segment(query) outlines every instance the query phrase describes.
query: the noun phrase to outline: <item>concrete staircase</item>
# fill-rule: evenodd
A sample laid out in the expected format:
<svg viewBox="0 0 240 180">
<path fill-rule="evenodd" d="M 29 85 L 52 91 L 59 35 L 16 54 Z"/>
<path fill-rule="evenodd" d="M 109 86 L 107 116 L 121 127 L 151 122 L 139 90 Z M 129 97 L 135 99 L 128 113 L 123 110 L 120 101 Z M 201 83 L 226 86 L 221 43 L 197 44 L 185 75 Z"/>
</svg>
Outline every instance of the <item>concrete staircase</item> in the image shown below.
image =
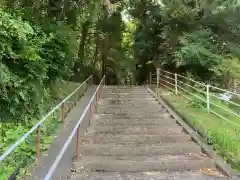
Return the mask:
<svg viewBox="0 0 240 180">
<path fill-rule="evenodd" d="M 215 168 L 215 164 L 213 160 L 201 151 L 201 147 L 193 141 L 190 135 L 185 133 L 183 129 L 177 122 L 155 98 L 142 86 L 129 88 L 109 86 L 105 88 L 102 95 L 103 99 L 100 100 L 97 112 L 92 120 L 87 134 L 83 137 L 81 149 L 81 157 L 79 161 L 74 162 L 74 167 L 77 171 L 71 179 L 78 180 L 224 180 L 229 178 L 224 176 Z"/>
</svg>

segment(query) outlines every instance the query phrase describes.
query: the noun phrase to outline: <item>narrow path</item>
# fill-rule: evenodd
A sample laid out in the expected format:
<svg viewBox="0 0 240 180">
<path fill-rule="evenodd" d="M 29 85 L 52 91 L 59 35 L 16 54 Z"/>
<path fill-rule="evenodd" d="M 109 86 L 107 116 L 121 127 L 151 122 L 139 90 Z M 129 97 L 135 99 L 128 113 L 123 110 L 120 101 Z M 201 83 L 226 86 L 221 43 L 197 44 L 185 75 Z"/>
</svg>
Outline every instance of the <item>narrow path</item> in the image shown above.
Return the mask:
<svg viewBox="0 0 240 180">
<path fill-rule="evenodd" d="M 81 149 L 81 157 L 79 161 L 75 161 L 73 165 L 77 172 L 70 179 L 77 180 L 227 180 L 228 178 L 223 175 L 216 168 L 213 160 L 202 152 L 201 148 L 197 143 L 193 142 L 191 136 L 185 133 L 183 129 L 164 107 L 163 105 L 159 104 L 145 88 L 140 86 L 132 88 L 120 88 L 109 86 L 104 89 L 103 96 L 104 98 L 99 101 L 98 113 L 92 121 L 87 134 L 83 137 Z"/>
<path fill-rule="evenodd" d="M 31 177 L 28 177 L 28 179 L 35 180 L 42 180 L 46 174 L 53 163 L 57 155 L 61 149 L 66 140 L 69 136 L 76 123 L 79 119 L 86 105 L 89 101 L 96 89 L 95 85 L 94 87 L 90 87 L 82 98 L 78 101 L 76 105 L 71 111 L 68 115 L 65 120 L 65 124 L 63 125 L 61 129 L 54 139 L 48 151 L 43 154 L 40 159 L 40 162 L 38 166 L 32 170 L 33 172 Z M 72 163 L 72 159 L 74 152 L 75 148 L 74 143 L 74 139 L 68 149 L 68 150 L 64 155 L 61 161 L 61 162 L 53 176 L 53 179 L 60 179 L 66 175 L 71 168 Z M 85 124 L 84 122 L 81 127 L 83 133 L 88 125 L 84 120 Z M 90 117 L 86 117 L 86 119 L 88 118 Z"/>
</svg>

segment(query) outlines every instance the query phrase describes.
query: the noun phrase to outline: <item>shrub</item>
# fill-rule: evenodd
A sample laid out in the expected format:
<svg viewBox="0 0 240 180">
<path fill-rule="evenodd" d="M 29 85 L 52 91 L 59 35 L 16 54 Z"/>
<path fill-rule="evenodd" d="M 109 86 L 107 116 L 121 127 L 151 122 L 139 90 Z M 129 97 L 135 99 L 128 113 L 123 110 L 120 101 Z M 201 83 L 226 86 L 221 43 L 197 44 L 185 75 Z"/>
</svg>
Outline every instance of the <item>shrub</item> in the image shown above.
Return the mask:
<svg viewBox="0 0 240 180">
<path fill-rule="evenodd" d="M 20 18 L 9 14 L 0 9 L 0 38 L 1 42 L 0 47 L 0 95 L 0 112 L 1 122 L 13 121 L 14 122 L 25 122 L 33 116 L 39 115 L 41 113 L 44 101 L 51 99 L 50 94 L 50 86 L 56 79 L 60 79 L 71 75 L 71 69 L 76 58 L 77 44 L 74 31 L 66 26 L 58 25 L 49 26 L 45 29 L 31 25 Z"/>
</svg>

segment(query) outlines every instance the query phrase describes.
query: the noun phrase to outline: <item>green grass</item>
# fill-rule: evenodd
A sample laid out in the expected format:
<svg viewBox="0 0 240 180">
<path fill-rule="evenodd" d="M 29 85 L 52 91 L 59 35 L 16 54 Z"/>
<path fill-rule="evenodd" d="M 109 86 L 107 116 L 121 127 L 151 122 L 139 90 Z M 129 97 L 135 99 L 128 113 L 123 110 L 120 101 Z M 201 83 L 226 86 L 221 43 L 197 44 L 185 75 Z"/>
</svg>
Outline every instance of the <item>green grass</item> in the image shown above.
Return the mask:
<svg viewBox="0 0 240 180">
<path fill-rule="evenodd" d="M 0 179 L 8 179 L 9 175 L 11 175 L 17 168 L 21 166 L 20 174 L 26 174 L 29 167 L 35 165 L 36 145 L 36 132 L 34 132 L 24 141 L 11 153 L 7 157 L 4 161 L 0 163 Z M 10 146 L 14 143 L 32 127 L 40 120 L 40 118 L 34 117 L 28 120 L 24 123 L 20 123 L 16 124 L 12 122 L 13 123 L 0 123 L 0 126 L 2 134 L 0 134 L 0 154 L 4 153 Z M 41 126 L 41 144 L 40 149 L 42 153 L 48 149 L 55 135 L 59 128 L 60 124 L 59 120 L 60 116 L 60 111 L 59 109 L 50 116 L 47 119 Z M 56 83 L 54 89 L 52 98 L 44 104 L 43 108 L 42 106 L 43 115 L 50 111 L 55 105 L 60 102 L 66 97 L 81 84 L 77 83 L 63 81 Z M 83 94 L 86 87 L 87 86 L 83 86 L 78 92 L 78 97 Z M 74 96 L 68 100 L 73 102 L 77 97 Z"/>
<path fill-rule="evenodd" d="M 191 100 L 189 100 L 180 95 L 176 95 L 168 90 L 163 88 L 154 90 L 159 94 L 175 108 L 175 110 L 183 116 L 187 123 L 188 123 L 194 127 L 194 129 L 202 134 L 204 139 L 208 144 L 213 145 L 214 150 L 221 156 L 223 157 L 226 162 L 230 164 L 235 170 L 240 171 L 240 128 L 236 127 L 220 118 L 212 113 L 208 113 L 203 106 L 207 107 L 205 103 L 198 100 L 190 95 Z M 216 107 L 210 106 L 214 111 L 218 113 L 232 121 L 240 125 L 240 118 L 230 114 Z M 211 97 L 211 101 L 222 107 L 231 109 L 229 105 L 221 103 L 221 101 L 215 98 Z"/>
</svg>

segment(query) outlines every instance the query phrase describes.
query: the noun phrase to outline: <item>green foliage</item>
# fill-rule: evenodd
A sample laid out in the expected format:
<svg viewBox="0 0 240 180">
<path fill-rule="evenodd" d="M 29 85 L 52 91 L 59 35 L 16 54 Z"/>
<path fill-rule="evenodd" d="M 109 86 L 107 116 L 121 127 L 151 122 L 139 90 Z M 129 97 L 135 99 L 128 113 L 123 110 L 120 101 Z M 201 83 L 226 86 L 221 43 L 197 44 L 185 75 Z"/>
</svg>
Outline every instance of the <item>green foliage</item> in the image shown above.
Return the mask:
<svg viewBox="0 0 240 180">
<path fill-rule="evenodd" d="M 69 77 L 73 74 L 71 70 L 77 58 L 77 53 L 78 47 L 76 39 L 76 35 L 74 31 L 70 28 L 63 25 L 53 25 L 46 29 L 45 30 L 45 31 L 49 32 L 50 40 L 42 46 L 41 56 L 45 59 L 46 59 L 46 64 L 48 65 L 48 69 L 47 76 L 51 78 L 51 80 L 55 80 L 58 78 Z"/>
<path fill-rule="evenodd" d="M 187 93 L 181 92 L 189 97 L 193 98 L 193 100 L 189 100 L 173 93 L 169 93 L 169 91 L 165 89 L 155 89 L 165 100 L 169 102 L 176 111 L 182 115 L 187 123 L 194 128 L 195 132 L 200 132 L 207 144 L 212 145 L 214 150 L 221 156 L 223 157 L 226 162 L 232 166 L 235 170 L 239 171 L 240 157 L 240 146 L 239 142 L 240 138 L 239 134 L 240 132 L 240 128 L 231 124 L 228 122 L 211 113 L 207 113 L 206 109 L 202 107 L 202 103 L 198 100 L 194 100 L 194 96 L 192 96 Z M 213 110 L 217 113 L 227 118 L 233 122 L 239 124 L 239 117 L 233 115 L 219 108 L 212 105 L 211 108 Z M 225 104 L 221 103 L 219 99 L 212 97 L 210 101 L 226 109 L 231 110 L 231 107 Z M 200 96 L 197 92 L 193 94 Z"/>
<path fill-rule="evenodd" d="M 29 173 L 27 171 L 30 166 L 34 165 L 35 160 L 36 156 L 36 133 L 34 132 L 24 141 L 11 153 L 6 158 L 2 163 L 1 161 L 0 170 L 0 179 L 6 179 L 16 170 L 20 167 L 20 175 L 25 175 Z M 36 124 L 39 120 L 38 118 L 32 118 L 31 121 L 15 124 L 14 122 L 4 123 L 0 123 L 0 129 L 1 127 L 0 136 L 0 142 L 1 140 L 0 149 L 0 155 L 4 152 L 14 143 L 25 133 Z M 40 150 L 42 154 L 48 149 L 51 144 L 55 134 L 58 130 L 60 125 L 59 120 L 60 110 L 56 110 L 51 116 L 49 116 L 46 120 L 41 127 L 41 137 Z M 41 107 L 41 110 L 47 110 L 43 112 L 44 114 L 52 108 L 53 104 L 59 103 L 61 101 L 67 96 L 75 89 L 79 86 L 79 84 L 70 82 L 62 81 L 57 81 L 54 85 L 51 90 L 52 94 L 51 102 L 44 102 L 46 103 L 50 103 L 49 105 L 45 104 L 46 108 Z M 79 95 L 84 93 L 85 86 L 79 90 Z M 76 97 L 68 99 L 71 101 L 75 101 Z"/>
<path fill-rule="evenodd" d="M 234 83 L 239 84 L 240 80 L 239 75 L 239 47 L 238 43 L 240 38 L 239 27 L 240 22 L 237 16 L 240 10 L 236 2 L 228 1 L 209 1 L 205 0 L 201 1 L 187 0 L 182 1 L 178 0 L 162 1 L 164 3 L 156 3 L 145 1 L 130 1 L 129 13 L 134 17 L 137 22 L 137 29 L 135 35 L 133 48 L 134 52 L 134 56 L 143 69 L 139 69 L 140 72 L 144 72 L 145 76 L 155 68 L 147 66 L 147 63 L 150 59 L 156 67 L 167 68 L 170 67 L 185 72 L 191 73 L 205 81 L 212 81 L 223 86 L 227 86 L 232 88 Z M 231 67 L 235 70 L 230 71 Z"/>
<path fill-rule="evenodd" d="M 0 29 L 1 37 L 0 54 L 1 76 L 0 101 L 1 121 L 24 121 L 33 115 L 40 113 L 41 109 L 41 105 L 49 96 L 50 81 L 54 81 L 58 78 L 68 77 L 71 76 L 71 69 L 76 58 L 77 45 L 76 44 L 75 33 L 69 28 L 58 26 L 44 31 L 37 27 L 32 26 L 18 17 L 13 16 L 5 12 L 1 8 L 0 13 Z"/>
<path fill-rule="evenodd" d="M 44 43 L 49 40 L 46 38 L 40 38 L 35 30 L 27 23 L 21 20 L 21 18 L 16 18 L 1 10 L 0 12 L 1 20 L 0 24 L 1 40 L 2 42 L 0 46 L 1 56 L 0 62 L 1 64 L 1 74 L 3 74 L 1 84 L 1 94 L 0 92 L 1 100 L 1 117 L 7 117 L 10 119 L 13 117 L 20 117 L 24 113 L 28 113 L 28 109 L 33 103 L 33 99 L 37 98 L 40 92 L 34 91 L 35 86 L 41 86 L 43 82 L 46 77 L 47 67 L 39 53 L 39 50 Z"/>
<path fill-rule="evenodd" d="M 8 179 L 9 176 L 20 167 L 25 173 L 26 169 L 26 165 L 32 165 L 36 157 L 36 133 L 32 133 L 28 138 L 15 149 L 14 153 L 12 153 L 1 163 L 0 168 L 0 179 Z M 7 150 L 9 144 L 12 144 L 17 140 L 30 128 L 36 123 L 38 119 L 32 120 L 32 123 L 28 124 L 29 125 L 19 123 L 17 126 L 11 123 L 5 124 L 2 125 L 2 132 L 4 129 L 5 136 L 1 136 L 1 144 L 0 151 L 1 153 Z M 43 152 L 47 150 L 51 143 L 53 138 L 53 136 L 56 131 L 59 124 L 59 116 L 56 114 L 55 116 L 49 117 L 42 127 L 41 130 L 41 141 L 40 148 L 41 152 Z"/>
</svg>

